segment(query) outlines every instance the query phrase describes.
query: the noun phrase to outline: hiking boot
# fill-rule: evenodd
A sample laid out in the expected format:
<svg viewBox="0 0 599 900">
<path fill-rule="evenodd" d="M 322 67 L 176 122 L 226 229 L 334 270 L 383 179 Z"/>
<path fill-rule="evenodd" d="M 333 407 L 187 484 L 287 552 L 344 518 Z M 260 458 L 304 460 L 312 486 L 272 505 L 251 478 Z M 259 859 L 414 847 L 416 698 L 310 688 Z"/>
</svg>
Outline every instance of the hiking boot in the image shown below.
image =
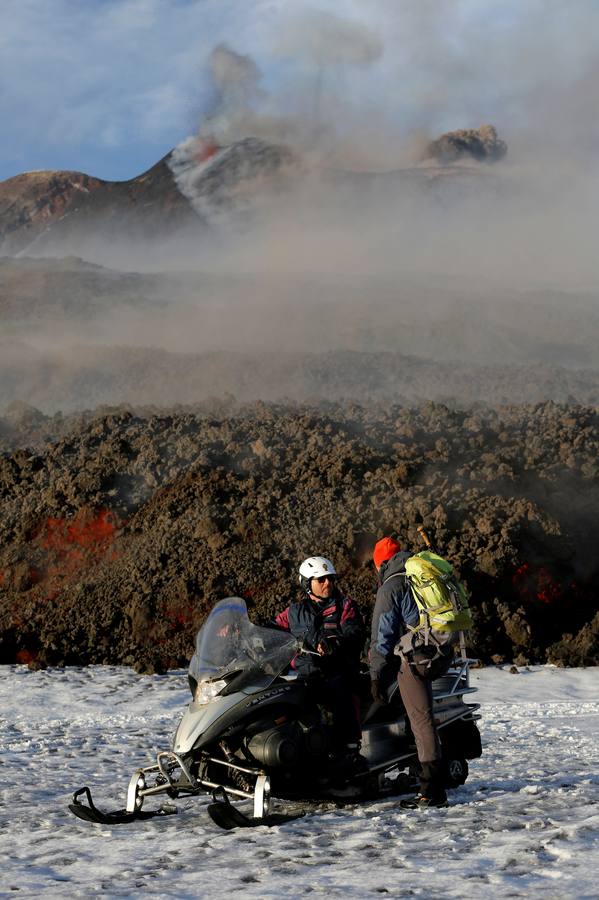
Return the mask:
<svg viewBox="0 0 599 900">
<path fill-rule="evenodd" d="M 446 795 L 444 794 L 433 797 L 428 797 L 420 793 L 419 793 L 412 797 L 400 801 L 400 807 L 403 809 L 415 809 L 438 808 L 448 807 L 448 803 Z"/>
<path fill-rule="evenodd" d="M 446 800 L 444 772 L 443 764 L 441 760 L 434 760 L 427 762 L 422 762 L 421 767 L 419 791 L 419 795 L 428 798 L 442 798 Z"/>
</svg>

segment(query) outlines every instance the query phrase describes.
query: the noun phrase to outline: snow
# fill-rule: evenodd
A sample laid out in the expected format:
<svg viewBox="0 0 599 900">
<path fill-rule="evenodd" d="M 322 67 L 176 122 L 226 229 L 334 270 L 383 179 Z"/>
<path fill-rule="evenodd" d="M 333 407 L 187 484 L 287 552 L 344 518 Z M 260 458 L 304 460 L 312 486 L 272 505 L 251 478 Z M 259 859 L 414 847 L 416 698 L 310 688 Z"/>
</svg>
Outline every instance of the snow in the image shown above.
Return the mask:
<svg viewBox="0 0 599 900">
<path fill-rule="evenodd" d="M 596 898 L 599 870 L 599 669 L 568 670 L 537 666 L 514 674 L 498 668 L 472 670 L 472 682 L 481 705 L 484 757 L 471 763 L 468 783 L 452 793 L 448 809 L 402 812 L 393 799 L 335 809 L 269 829 L 264 827 L 232 832 L 221 831 L 208 819 L 205 799 L 178 800 L 179 815 L 110 827 L 89 824 L 74 818 L 66 808 L 73 790 L 87 783 L 101 808 L 122 808 L 130 775 L 159 749 L 167 749 L 174 726 L 189 699 L 185 673 L 177 672 L 162 676 L 141 676 L 128 669 L 113 667 L 70 668 L 31 672 L 24 666 L 1 666 L 0 671 L 0 896 L 47 894 L 53 898 L 87 897 L 98 892 L 107 897 L 258 898 L 305 895 L 357 898 L 381 897 L 464 898 L 494 897 Z"/>
</svg>

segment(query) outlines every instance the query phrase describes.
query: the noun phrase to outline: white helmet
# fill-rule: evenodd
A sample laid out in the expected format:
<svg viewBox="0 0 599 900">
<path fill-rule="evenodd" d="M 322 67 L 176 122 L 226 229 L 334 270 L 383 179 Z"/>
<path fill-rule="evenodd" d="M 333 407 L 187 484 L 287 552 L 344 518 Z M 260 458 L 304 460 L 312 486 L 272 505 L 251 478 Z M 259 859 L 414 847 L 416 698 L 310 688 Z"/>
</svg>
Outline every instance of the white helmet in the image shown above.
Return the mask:
<svg viewBox="0 0 599 900">
<path fill-rule="evenodd" d="M 333 564 L 329 559 L 321 556 L 314 556 L 304 560 L 300 566 L 299 571 L 299 581 L 302 588 L 305 592 L 310 592 L 310 584 L 312 579 L 328 575 L 336 576 L 337 574 Z"/>
</svg>

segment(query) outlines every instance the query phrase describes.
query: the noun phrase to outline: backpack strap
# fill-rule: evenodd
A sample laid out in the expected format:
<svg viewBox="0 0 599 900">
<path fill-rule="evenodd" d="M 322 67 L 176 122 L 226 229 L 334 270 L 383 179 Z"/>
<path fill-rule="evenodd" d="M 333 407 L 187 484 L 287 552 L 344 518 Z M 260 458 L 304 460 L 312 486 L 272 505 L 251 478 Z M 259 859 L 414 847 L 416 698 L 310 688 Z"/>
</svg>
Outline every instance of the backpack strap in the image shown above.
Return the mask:
<svg viewBox="0 0 599 900">
<path fill-rule="evenodd" d="M 418 611 L 421 618 L 424 618 L 424 623 L 414 627 L 408 626 L 414 631 L 419 631 L 424 637 L 424 644 L 428 645 L 431 638 L 431 629 L 429 612 L 424 602 L 421 597 L 417 588 L 408 575 L 407 579 L 411 590 L 415 598 Z M 423 587 L 432 582 L 432 580 L 424 583 Z"/>
<path fill-rule="evenodd" d="M 428 646 L 431 642 L 437 644 L 432 637 L 432 630 L 430 624 L 430 619 L 424 603 L 415 602 L 420 616 L 424 616 L 426 620 L 424 624 L 419 624 L 415 626 L 406 625 L 407 631 L 400 640 L 396 648 L 398 655 L 413 651 L 414 647 L 413 642 L 416 634 L 423 635 L 424 639 L 424 645 Z M 413 594 L 417 597 L 419 597 L 418 591 L 409 575 L 405 572 L 395 572 L 387 578 L 384 583 L 396 577 L 405 577 L 406 580 Z M 407 641 L 405 649 L 397 650 L 402 644 L 405 638 L 409 638 L 409 645 Z M 424 583 L 425 586 L 433 581 L 433 578 L 429 581 Z"/>
<path fill-rule="evenodd" d="M 383 584 L 388 583 L 386 582 L 390 580 L 393 578 L 400 577 L 404 577 L 408 578 L 409 577 L 406 572 L 395 572 L 384 579 Z"/>
</svg>

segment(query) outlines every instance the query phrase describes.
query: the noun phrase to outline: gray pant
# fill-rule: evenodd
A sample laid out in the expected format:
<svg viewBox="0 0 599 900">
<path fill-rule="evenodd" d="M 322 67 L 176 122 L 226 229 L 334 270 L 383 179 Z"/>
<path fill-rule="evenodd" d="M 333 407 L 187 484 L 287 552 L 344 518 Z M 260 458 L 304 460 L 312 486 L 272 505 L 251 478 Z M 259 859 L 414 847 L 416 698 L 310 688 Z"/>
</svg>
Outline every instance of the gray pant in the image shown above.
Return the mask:
<svg viewBox="0 0 599 900">
<path fill-rule="evenodd" d="M 441 746 L 433 720 L 433 701 L 432 686 L 430 680 L 424 680 L 402 657 L 400 670 L 397 677 L 400 692 L 412 730 L 416 744 L 417 752 L 420 763 L 427 763 L 441 760 Z"/>
</svg>

